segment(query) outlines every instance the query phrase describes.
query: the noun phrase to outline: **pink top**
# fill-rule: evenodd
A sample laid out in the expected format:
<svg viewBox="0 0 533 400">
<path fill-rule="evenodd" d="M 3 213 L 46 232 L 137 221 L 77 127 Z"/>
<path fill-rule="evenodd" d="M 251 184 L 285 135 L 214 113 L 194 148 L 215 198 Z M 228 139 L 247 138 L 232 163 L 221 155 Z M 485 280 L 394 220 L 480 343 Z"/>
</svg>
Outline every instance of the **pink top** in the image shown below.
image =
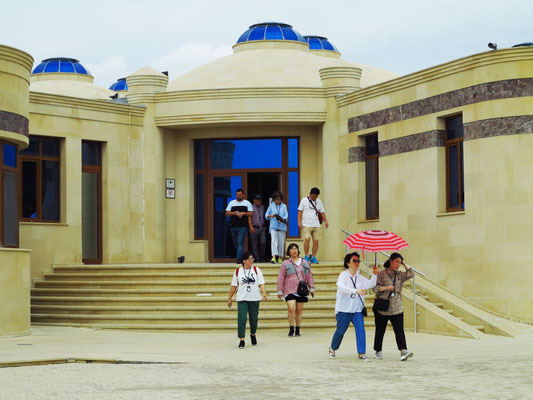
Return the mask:
<svg viewBox="0 0 533 400">
<path fill-rule="evenodd" d="M 299 280 L 302 279 L 307 283 L 310 288 L 310 292 L 314 292 L 314 281 L 310 266 L 303 258 L 300 265 L 296 265 L 291 262 L 291 260 L 286 260 L 282 263 L 278 277 L 277 283 L 278 295 L 282 295 L 285 296 L 291 294 L 297 294 Z M 295 267 L 297 272 L 295 274 Z"/>
</svg>

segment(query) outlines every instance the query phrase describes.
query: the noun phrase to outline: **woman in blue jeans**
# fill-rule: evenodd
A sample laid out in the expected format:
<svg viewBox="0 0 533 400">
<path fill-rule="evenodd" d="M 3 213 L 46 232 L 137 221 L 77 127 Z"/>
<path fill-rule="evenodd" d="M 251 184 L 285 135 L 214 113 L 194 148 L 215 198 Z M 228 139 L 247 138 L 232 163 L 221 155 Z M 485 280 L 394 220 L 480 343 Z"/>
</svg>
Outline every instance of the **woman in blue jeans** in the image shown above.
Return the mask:
<svg viewBox="0 0 533 400">
<path fill-rule="evenodd" d="M 356 251 L 345 256 L 344 263 L 345 271 L 341 272 L 338 279 L 337 284 L 336 305 L 335 310 L 337 322 L 337 327 L 332 339 L 329 355 L 333 360 L 336 357 L 335 352 L 340 346 L 344 335 L 351 322 L 355 329 L 358 357 L 362 361 L 370 361 L 366 354 L 366 337 L 362 310 L 364 306 L 364 301 L 367 290 L 374 287 L 376 283 L 377 266 L 374 267 L 372 278 L 368 279 L 359 274 L 360 257 Z"/>
</svg>

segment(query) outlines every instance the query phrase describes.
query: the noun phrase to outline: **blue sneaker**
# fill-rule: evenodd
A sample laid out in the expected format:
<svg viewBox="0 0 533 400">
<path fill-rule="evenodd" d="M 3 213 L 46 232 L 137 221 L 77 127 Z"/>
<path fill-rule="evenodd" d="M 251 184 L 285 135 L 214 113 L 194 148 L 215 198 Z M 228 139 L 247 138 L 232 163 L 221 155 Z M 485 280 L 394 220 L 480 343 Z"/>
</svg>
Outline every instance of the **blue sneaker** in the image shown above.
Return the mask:
<svg viewBox="0 0 533 400">
<path fill-rule="evenodd" d="M 312 256 L 311 260 L 310 258 L 310 263 L 319 264 L 319 262 L 316 258 L 315 256 Z"/>
<path fill-rule="evenodd" d="M 307 263 L 310 263 L 310 260 L 308 255 L 305 255 L 305 261 L 307 261 Z"/>
</svg>

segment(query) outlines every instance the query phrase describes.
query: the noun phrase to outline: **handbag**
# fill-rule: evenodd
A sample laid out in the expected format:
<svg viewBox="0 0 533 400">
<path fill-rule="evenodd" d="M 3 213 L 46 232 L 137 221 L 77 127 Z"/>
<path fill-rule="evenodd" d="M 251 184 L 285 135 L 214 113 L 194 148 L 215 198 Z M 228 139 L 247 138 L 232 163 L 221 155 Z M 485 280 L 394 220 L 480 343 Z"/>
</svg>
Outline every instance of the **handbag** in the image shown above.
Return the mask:
<svg viewBox="0 0 533 400">
<path fill-rule="evenodd" d="M 388 311 L 388 310 L 390 303 L 390 298 L 392 294 L 392 291 L 389 295 L 387 299 L 381 299 L 377 297 L 375 299 L 374 304 L 372 309 L 375 311 Z M 396 274 L 394 276 L 393 285 L 391 286 L 395 286 Z"/>
<path fill-rule="evenodd" d="M 298 271 L 296 266 L 291 259 L 291 263 L 294 265 L 296 275 L 299 280 L 297 291 L 297 294 L 302 297 L 305 297 L 309 295 L 309 287 L 305 281 L 301 279 L 298 275 Z"/>
</svg>

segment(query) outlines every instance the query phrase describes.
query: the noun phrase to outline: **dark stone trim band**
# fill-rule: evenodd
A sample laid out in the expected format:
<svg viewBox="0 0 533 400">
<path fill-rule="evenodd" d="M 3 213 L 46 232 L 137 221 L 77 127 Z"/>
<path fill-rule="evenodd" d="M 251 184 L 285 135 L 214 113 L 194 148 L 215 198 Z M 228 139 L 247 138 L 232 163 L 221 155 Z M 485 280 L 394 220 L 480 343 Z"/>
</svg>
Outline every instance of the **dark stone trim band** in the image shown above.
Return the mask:
<svg viewBox="0 0 533 400">
<path fill-rule="evenodd" d="M 365 160 L 366 152 L 366 147 L 362 146 L 355 146 L 357 147 L 352 147 L 348 149 L 348 161 L 349 163 L 366 161 Z"/>
<path fill-rule="evenodd" d="M 399 138 L 392 139 L 379 142 L 379 147 L 380 157 L 384 157 L 408 152 L 435 147 L 441 147 L 445 145 L 445 130 L 432 130 Z M 353 147 L 348 150 L 349 162 L 360 162 L 365 161 L 365 147 Z"/>
<path fill-rule="evenodd" d="M 18 114 L 0 110 L 0 130 L 11 132 L 23 135 L 28 137 L 29 133 L 29 122 L 27 118 Z"/>
<path fill-rule="evenodd" d="M 533 134 L 533 115 L 527 115 L 525 116 L 516 116 L 490 119 L 475 121 L 464 124 L 464 139 L 465 141 L 498 136 L 522 134 Z"/>
<path fill-rule="evenodd" d="M 386 109 L 351 118 L 348 121 L 348 128 L 349 132 L 355 132 L 384 125 L 438 112 L 466 105 L 492 100 L 521 97 L 533 96 L 533 78 L 525 78 L 485 83 L 472 86 L 445 93 Z"/>
</svg>

